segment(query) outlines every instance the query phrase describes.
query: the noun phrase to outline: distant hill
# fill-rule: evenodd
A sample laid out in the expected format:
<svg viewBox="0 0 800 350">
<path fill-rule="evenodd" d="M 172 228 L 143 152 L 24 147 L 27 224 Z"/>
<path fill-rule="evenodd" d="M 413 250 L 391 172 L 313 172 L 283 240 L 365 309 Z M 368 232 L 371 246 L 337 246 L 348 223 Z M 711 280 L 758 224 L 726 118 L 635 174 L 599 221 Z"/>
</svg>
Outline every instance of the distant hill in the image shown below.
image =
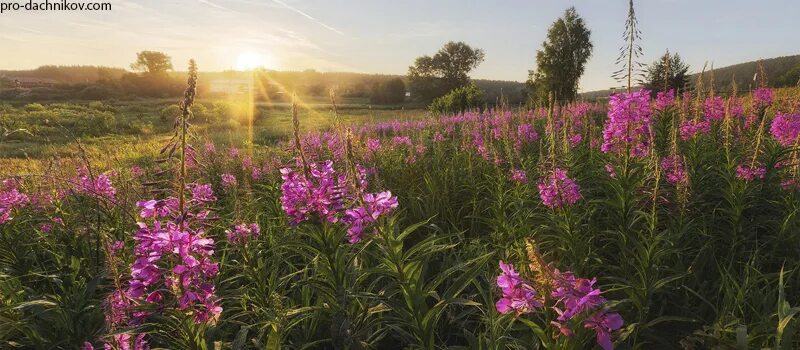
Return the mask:
<svg viewBox="0 0 800 350">
<path fill-rule="evenodd" d="M 800 67 L 800 55 L 793 55 L 748 62 L 714 69 L 713 76 L 715 88 L 719 91 L 727 92 L 731 91 L 733 81 L 735 80 L 740 89 L 748 90 L 748 88 L 755 85 L 753 79 L 756 73 L 759 61 L 764 68 L 769 86 L 775 87 L 786 85 L 782 78 L 789 72 L 794 69 Z M 710 83 L 711 79 L 711 75 L 709 71 L 710 66 L 704 74 L 704 83 Z M 695 82 L 699 73 L 697 72 L 690 78 Z"/>
<path fill-rule="evenodd" d="M 349 72 L 319 72 L 314 70 L 294 71 L 277 71 L 270 70 L 258 72 L 260 76 L 267 75 L 269 80 L 280 86 L 287 91 L 296 91 L 299 95 L 326 96 L 328 90 L 335 87 L 343 97 L 368 97 L 373 86 L 389 79 L 401 78 L 407 83 L 405 75 L 355 73 Z M 43 66 L 32 70 L 0 70 L 0 80 L 12 81 L 16 79 L 39 80 L 54 84 L 79 84 L 94 83 L 101 79 L 110 80 L 117 80 L 130 71 L 124 69 L 93 66 Z M 487 101 L 495 101 L 501 94 L 505 95 L 512 104 L 519 103 L 522 99 L 522 90 L 524 86 L 523 82 L 476 79 L 474 83 L 484 91 Z M 249 79 L 251 73 L 237 71 L 207 72 L 201 71 L 199 75 L 200 85 L 208 84 L 218 81 L 225 81 Z M 175 71 L 170 73 L 175 78 L 183 80 L 186 72 Z"/>
<path fill-rule="evenodd" d="M 769 86 L 778 87 L 797 84 L 798 79 L 800 79 L 800 55 L 792 55 L 747 62 L 719 68 L 714 68 L 713 75 L 715 90 L 722 93 L 730 92 L 732 88 L 732 83 L 735 78 L 739 91 L 746 91 L 753 85 L 753 79 L 759 62 L 763 65 Z M 609 96 L 615 90 L 611 89 L 606 89 L 581 93 L 580 96 L 585 99 L 592 100 Z M 695 72 L 690 77 L 691 85 L 696 82 L 702 67 L 691 67 Z M 706 67 L 703 80 L 705 84 L 710 84 L 712 75 L 709 67 Z"/>
<path fill-rule="evenodd" d="M 30 70 L 0 70 L 0 77 L 13 78 L 29 78 L 51 80 L 66 84 L 88 83 L 95 82 L 101 78 L 110 79 L 119 79 L 122 75 L 126 73 L 126 70 L 119 68 L 115 68 L 96 66 L 59 66 L 49 65 Z"/>
</svg>

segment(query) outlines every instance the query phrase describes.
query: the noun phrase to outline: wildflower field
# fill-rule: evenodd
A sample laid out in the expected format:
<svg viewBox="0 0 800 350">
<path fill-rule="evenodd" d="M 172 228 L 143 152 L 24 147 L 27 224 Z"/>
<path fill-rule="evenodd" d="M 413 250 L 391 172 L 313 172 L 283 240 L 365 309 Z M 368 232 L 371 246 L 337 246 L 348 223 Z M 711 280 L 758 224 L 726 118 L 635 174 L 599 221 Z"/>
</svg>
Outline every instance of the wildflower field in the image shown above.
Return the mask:
<svg viewBox="0 0 800 350">
<path fill-rule="evenodd" d="M 323 131 L 299 132 L 307 116 L 292 107 L 293 132 L 275 146 L 238 148 L 199 137 L 192 129 L 196 75 L 191 74 L 171 138 L 162 142 L 159 156 L 139 158 L 131 168 L 99 168 L 91 157 L 63 158 L 41 173 L 6 177 L 0 193 L 0 348 L 227 349 L 695 349 L 798 348 L 797 325 L 800 254 L 800 178 L 799 174 L 800 95 L 797 90 L 761 88 L 746 94 L 722 96 L 700 89 L 677 96 L 671 90 L 652 96 L 645 90 L 614 94 L 606 104 L 582 102 L 527 110 L 504 106 L 455 114 L 368 123 L 344 122 L 335 108 L 333 126 Z"/>
</svg>

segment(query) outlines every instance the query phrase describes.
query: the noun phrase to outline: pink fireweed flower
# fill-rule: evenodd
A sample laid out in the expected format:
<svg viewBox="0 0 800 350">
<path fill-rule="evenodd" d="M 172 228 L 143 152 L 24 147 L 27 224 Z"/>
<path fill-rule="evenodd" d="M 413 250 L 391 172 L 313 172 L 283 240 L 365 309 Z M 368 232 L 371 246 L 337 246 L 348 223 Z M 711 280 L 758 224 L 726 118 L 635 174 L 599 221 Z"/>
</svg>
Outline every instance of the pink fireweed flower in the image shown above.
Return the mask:
<svg viewBox="0 0 800 350">
<path fill-rule="evenodd" d="M 253 166 L 253 161 L 252 157 L 248 156 L 244 156 L 243 158 L 242 156 L 242 167 L 245 169 L 251 169 Z"/>
<path fill-rule="evenodd" d="M 774 101 L 774 94 L 772 89 L 761 87 L 763 88 L 758 88 L 753 91 L 753 106 L 756 108 L 767 107 L 771 105 Z"/>
<path fill-rule="evenodd" d="M 669 90 L 657 92 L 655 103 L 655 109 L 661 111 L 665 111 L 672 107 L 675 101 L 675 92 L 674 88 Z"/>
<path fill-rule="evenodd" d="M 234 226 L 233 230 L 230 229 L 226 230 L 227 238 L 230 243 L 236 245 L 242 245 L 248 241 L 252 239 L 257 238 L 260 234 L 260 229 L 259 225 L 255 223 L 249 224 L 245 224 L 241 223 Z"/>
<path fill-rule="evenodd" d="M 538 186 L 540 197 L 544 205 L 553 208 L 559 208 L 576 203 L 582 198 L 579 185 L 570 178 L 568 176 L 566 171 L 557 167 L 548 176 L 539 179 Z"/>
<path fill-rule="evenodd" d="M 124 247 L 124 242 L 122 241 L 116 241 L 112 243 L 109 248 L 112 255 L 117 255 Z"/>
<path fill-rule="evenodd" d="M 544 307 L 536 290 L 523 280 L 512 264 L 499 261 L 499 266 L 501 270 L 501 274 L 497 277 L 496 282 L 502 293 L 501 297 L 495 304 L 497 311 L 503 314 L 514 312 L 516 316 L 523 314 L 532 312 L 537 308 Z"/>
<path fill-rule="evenodd" d="M 338 215 L 343 209 L 344 194 L 348 186 L 346 177 L 337 175 L 333 167 L 333 162 L 329 160 L 321 164 L 310 164 L 310 179 L 306 178 L 305 174 L 290 168 L 281 168 L 283 183 L 281 187 L 282 193 L 281 200 L 283 208 L 289 218 L 290 224 L 295 225 L 308 219 L 308 214 L 315 213 L 323 220 L 333 223 L 338 222 Z"/>
<path fill-rule="evenodd" d="M 601 295 L 600 289 L 593 287 L 597 280 L 594 278 L 590 280 L 576 277 L 570 272 L 559 272 L 556 268 L 555 273 L 557 276 L 551 296 L 562 306 L 553 308 L 560 316 L 556 319 L 560 322 L 565 322 L 573 318 L 574 316 L 594 309 L 607 302 Z"/>
<path fill-rule="evenodd" d="M 584 327 L 595 331 L 597 344 L 605 350 L 614 350 L 613 342 L 611 340 L 611 333 L 619 329 L 623 326 L 624 322 L 621 316 L 615 313 L 608 313 L 607 310 L 602 310 L 588 317 L 584 322 Z"/>
<path fill-rule="evenodd" d="M 368 138 L 366 143 L 368 151 L 372 153 L 375 153 L 381 150 L 381 143 L 380 139 L 374 138 Z"/>
<path fill-rule="evenodd" d="M 199 203 L 207 203 L 216 201 L 217 199 L 214 195 L 213 190 L 210 184 L 195 184 L 191 186 L 191 199 Z"/>
<path fill-rule="evenodd" d="M 781 188 L 786 191 L 793 190 L 800 190 L 800 181 L 799 181 L 795 179 L 786 179 L 781 182 Z"/>
<path fill-rule="evenodd" d="M 785 147 L 789 147 L 798 142 L 798 136 L 800 136 L 800 114 L 786 114 L 779 112 L 777 112 L 772 122 L 770 129 L 771 134 L 778 142 L 780 144 Z"/>
<path fill-rule="evenodd" d="M 433 141 L 437 143 L 443 142 L 445 139 L 444 135 L 440 132 L 436 131 L 433 137 Z"/>
<path fill-rule="evenodd" d="M 261 179 L 263 175 L 263 170 L 257 167 L 253 167 L 250 174 L 253 181 L 257 181 Z"/>
<path fill-rule="evenodd" d="M 165 200 L 150 200 L 137 202 L 136 204 L 140 209 L 139 215 L 143 218 L 156 218 L 171 217 L 178 213 L 178 202 L 173 197 Z"/>
<path fill-rule="evenodd" d="M 18 187 L 18 182 L 13 179 L 5 179 L 2 183 L 2 191 L 0 191 L 0 225 L 13 219 L 12 212 L 15 209 L 20 208 L 28 204 L 30 200 L 26 194 L 19 192 Z"/>
<path fill-rule="evenodd" d="M 578 133 L 575 133 L 570 136 L 568 140 L 571 148 L 572 147 L 573 148 L 577 146 L 581 143 L 582 139 L 582 135 Z"/>
<path fill-rule="evenodd" d="M 395 147 L 403 146 L 407 146 L 411 147 L 413 145 L 411 140 L 409 136 L 394 136 L 392 139 L 392 145 Z"/>
<path fill-rule="evenodd" d="M 106 173 L 95 175 L 93 179 L 85 170 L 81 170 L 78 177 L 75 181 L 75 192 L 81 194 L 98 199 L 102 199 L 111 201 L 115 201 L 116 191 L 110 178 L 111 173 Z"/>
<path fill-rule="evenodd" d="M 668 182 L 674 185 L 680 184 L 684 184 L 688 182 L 688 175 L 685 170 L 682 156 L 676 155 L 672 155 L 663 158 L 661 164 L 662 168 L 665 170 L 667 179 Z"/>
<path fill-rule="evenodd" d="M 235 158 L 239 157 L 240 153 L 240 151 L 238 148 L 234 147 L 230 147 L 228 150 L 228 154 L 231 158 Z"/>
<path fill-rule="evenodd" d="M 231 174 L 226 173 L 221 175 L 221 179 L 222 187 L 227 190 L 234 188 L 237 186 L 237 180 L 235 176 Z"/>
<path fill-rule="evenodd" d="M 40 225 L 40 230 L 45 233 L 47 233 L 51 231 L 53 227 L 54 226 L 50 223 L 43 223 L 41 224 Z"/>
<path fill-rule="evenodd" d="M 511 180 L 514 182 L 521 184 L 527 184 L 528 180 L 527 175 L 524 170 L 516 169 L 512 169 L 511 172 Z"/>
<path fill-rule="evenodd" d="M 612 164 L 608 163 L 606 164 L 605 165 L 605 169 L 610 178 L 614 178 L 616 177 L 616 173 L 614 168 Z"/>
<path fill-rule="evenodd" d="M 133 166 L 130 168 L 130 172 L 133 178 L 138 178 L 144 175 L 144 171 L 141 167 L 137 166 Z"/>
<path fill-rule="evenodd" d="M 651 112 L 649 104 L 649 91 L 641 90 L 636 92 L 617 94 L 610 96 L 608 116 L 603 132 L 604 142 L 600 149 L 605 153 L 620 153 L 627 149 L 634 157 L 641 157 L 647 154 L 650 146 Z"/>
<path fill-rule="evenodd" d="M 766 174 L 766 169 L 758 164 L 752 166 L 738 165 L 736 169 L 736 176 L 741 179 L 747 182 L 752 181 L 756 179 L 763 179 Z"/>
<path fill-rule="evenodd" d="M 390 191 L 375 193 L 367 193 L 363 195 L 362 200 L 365 206 L 359 206 L 345 211 L 345 215 L 342 220 L 344 224 L 348 226 L 348 239 L 351 244 L 355 244 L 361 240 L 366 229 L 373 225 L 380 217 L 387 215 L 397 208 L 398 204 L 397 197 L 393 196 Z"/>
<path fill-rule="evenodd" d="M 725 100 L 720 96 L 711 96 L 706 99 L 704 103 L 704 107 L 705 117 L 707 121 L 715 122 L 724 119 L 725 113 Z"/>
<path fill-rule="evenodd" d="M 535 129 L 531 124 L 525 123 L 526 124 L 521 124 L 517 126 L 517 135 L 519 139 L 527 143 L 534 142 L 538 140 L 539 136 Z"/>
<path fill-rule="evenodd" d="M 205 143 L 204 148 L 207 154 L 211 154 L 215 153 L 216 150 L 215 145 L 214 143 L 209 141 Z"/>
<path fill-rule="evenodd" d="M 687 141 L 699 134 L 705 134 L 711 131 L 711 125 L 709 121 L 705 120 L 688 120 L 681 124 L 680 129 L 681 140 Z"/>
</svg>

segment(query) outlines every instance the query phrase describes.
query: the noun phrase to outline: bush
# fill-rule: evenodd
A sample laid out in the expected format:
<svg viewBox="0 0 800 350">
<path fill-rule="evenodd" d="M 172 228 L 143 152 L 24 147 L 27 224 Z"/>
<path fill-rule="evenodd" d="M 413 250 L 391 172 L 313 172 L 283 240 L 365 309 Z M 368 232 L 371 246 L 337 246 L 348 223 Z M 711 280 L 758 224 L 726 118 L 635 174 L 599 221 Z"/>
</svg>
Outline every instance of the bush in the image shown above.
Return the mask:
<svg viewBox="0 0 800 350">
<path fill-rule="evenodd" d="M 161 110 L 160 115 L 162 121 L 168 121 L 173 120 L 173 119 L 178 117 L 181 113 L 181 109 L 180 108 L 177 104 L 173 104 L 166 107 Z"/>
<path fill-rule="evenodd" d="M 379 84 L 375 83 L 372 88 L 370 99 L 370 103 L 377 104 L 396 104 L 401 103 L 405 100 L 406 88 L 405 84 L 401 78 L 397 78 L 386 81 Z"/>
<path fill-rule="evenodd" d="M 470 109 L 480 107 L 484 102 L 483 93 L 473 82 L 471 84 L 454 89 L 447 94 L 435 99 L 434 100 L 429 107 L 429 111 L 436 113 L 455 113 L 464 111 Z"/>
</svg>

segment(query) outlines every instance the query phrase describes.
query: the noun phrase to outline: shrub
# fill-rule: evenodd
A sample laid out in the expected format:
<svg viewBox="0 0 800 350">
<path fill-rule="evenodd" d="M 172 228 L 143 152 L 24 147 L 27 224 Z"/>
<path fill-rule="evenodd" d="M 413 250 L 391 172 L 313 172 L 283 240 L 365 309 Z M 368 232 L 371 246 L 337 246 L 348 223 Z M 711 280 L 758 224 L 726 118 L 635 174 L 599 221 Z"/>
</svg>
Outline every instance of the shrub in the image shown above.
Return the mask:
<svg viewBox="0 0 800 350">
<path fill-rule="evenodd" d="M 435 113 L 456 113 L 479 107 L 484 103 L 483 98 L 483 92 L 473 83 L 468 85 L 460 87 L 451 91 L 447 94 L 434 100 L 429 107 L 429 110 Z"/>
</svg>

